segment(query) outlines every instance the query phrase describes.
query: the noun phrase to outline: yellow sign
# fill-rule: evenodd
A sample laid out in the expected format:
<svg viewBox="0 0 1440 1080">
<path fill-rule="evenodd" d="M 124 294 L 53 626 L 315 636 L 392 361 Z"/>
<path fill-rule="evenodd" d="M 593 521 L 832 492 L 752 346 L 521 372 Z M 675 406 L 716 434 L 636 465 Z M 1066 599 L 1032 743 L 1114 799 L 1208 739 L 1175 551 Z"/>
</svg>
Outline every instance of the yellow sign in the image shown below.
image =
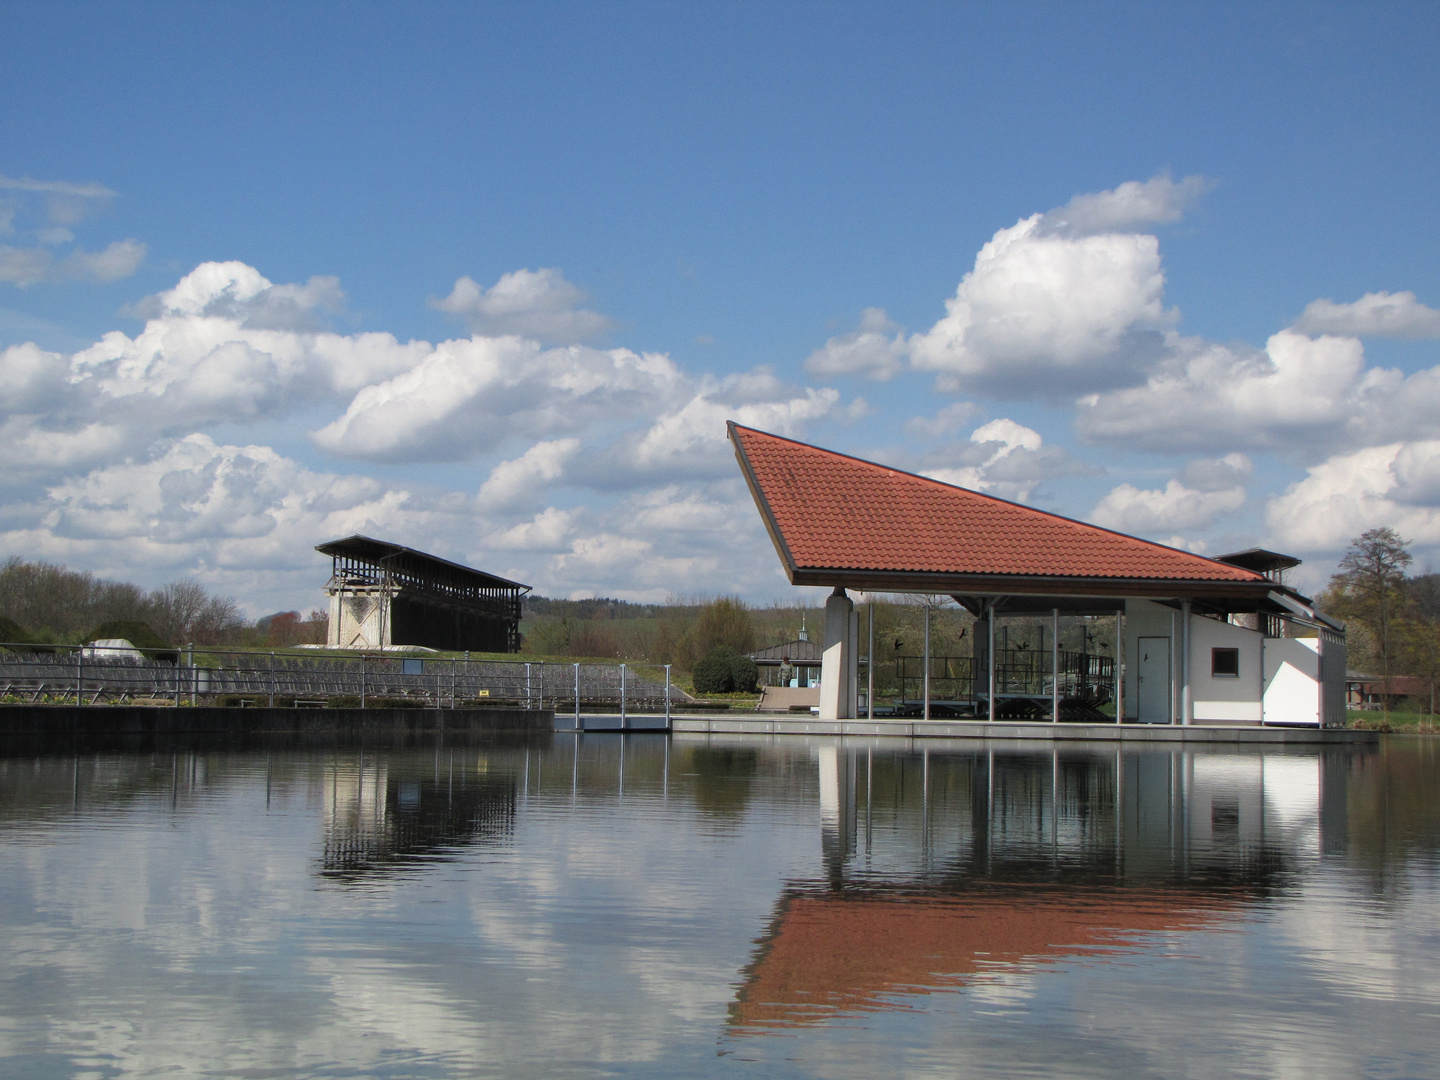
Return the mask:
<svg viewBox="0 0 1440 1080">
<path fill-rule="evenodd" d="M 477 694 L 478 697 L 489 697 L 489 689 L 480 689 Z"/>
</svg>

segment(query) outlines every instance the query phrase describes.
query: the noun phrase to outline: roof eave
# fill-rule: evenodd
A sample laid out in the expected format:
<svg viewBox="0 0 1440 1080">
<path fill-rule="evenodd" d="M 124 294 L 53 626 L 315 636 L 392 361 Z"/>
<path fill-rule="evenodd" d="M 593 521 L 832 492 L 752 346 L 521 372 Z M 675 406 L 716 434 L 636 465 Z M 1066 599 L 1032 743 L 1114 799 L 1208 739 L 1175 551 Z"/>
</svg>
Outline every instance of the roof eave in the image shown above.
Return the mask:
<svg viewBox="0 0 1440 1080">
<path fill-rule="evenodd" d="M 736 457 L 766 529 L 792 585 L 804 584 L 796 580 L 797 566 L 780 530 L 770 506 L 756 477 L 742 443 L 735 435 L 737 424 L 733 421 L 727 421 L 727 435 L 735 449 Z"/>
<path fill-rule="evenodd" d="M 1276 586 L 1268 581 L 1226 581 L 1222 580 L 983 574 L 844 568 L 795 567 L 786 564 L 792 584 L 831 587 L 839 586 L 867 592 L 913 592 L 942 594 L 991 595 L 1116 596 L 1131 598 L 1224 597 L 1263 600 Z"/>
</svg>

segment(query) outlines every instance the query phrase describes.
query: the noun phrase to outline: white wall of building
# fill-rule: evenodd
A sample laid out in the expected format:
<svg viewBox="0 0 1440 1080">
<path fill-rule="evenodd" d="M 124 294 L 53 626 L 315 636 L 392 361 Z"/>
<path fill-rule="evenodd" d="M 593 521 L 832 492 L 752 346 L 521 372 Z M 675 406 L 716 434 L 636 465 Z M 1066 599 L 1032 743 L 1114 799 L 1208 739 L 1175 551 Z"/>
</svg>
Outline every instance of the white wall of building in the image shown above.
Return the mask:
<svg viewBox="0 0 1440 1080">
<path fill-rule="evenodd" d="M 1265 687 L 1262 654 L 1266 639 L 1257 631 L 1208 618 L 1192 615 L 1190 622 L 1191 634 L 1191 680 L 1194 722 L 1223 721 L 1262 722 L 1262 701 Z M 1239 652 L 1239 677 L 1212 675 L 1212 649 L 1233 648 Z"/>
<path fill-rule="evenodd" d="M 1266 638 L 1256 630 L 1192 613 L 1189 622 L 1189 676 L 1193 723 L 1226 722 L 1317 725 L 1343 723 L 1345 645 L 1340 635 L 1309 638 Z M 1185 637 L 1184 616 L 1178 609 L 1148 600 L 1130 600 L 1126 603 L 1124 690 L 1127 719 L 1137 719 L 1141 705 L 1142 638 L 1152 650 L 1156 638 L 1169 642 L 1170 717 L 1181 723 L 1184 671 L 1182 659 Z M 1213 649 L 1236 649 L 1239 665 L 1238 676 L 1213 675 Z"/>
<path fill-rule="evenodd" d="M 1265 685 L 1264 702 L 1265 718 L 1268 723 L 1314 725 L 1320 724 L 1322 702 L 1320 638 L 1270 639 L 1265 642 Z"/>
</svg>

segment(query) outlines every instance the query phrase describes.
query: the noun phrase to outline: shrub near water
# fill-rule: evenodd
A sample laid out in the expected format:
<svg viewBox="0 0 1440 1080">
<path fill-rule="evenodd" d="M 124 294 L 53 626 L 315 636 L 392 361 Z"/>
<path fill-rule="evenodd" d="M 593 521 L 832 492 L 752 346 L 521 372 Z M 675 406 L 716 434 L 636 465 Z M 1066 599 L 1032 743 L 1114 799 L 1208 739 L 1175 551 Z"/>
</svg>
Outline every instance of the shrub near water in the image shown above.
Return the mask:
<svg viewBox="0 0 1440 1080">
<path fill-rule="evenodd" d="M 738 653 L 732 648 L 722 645 L 711 650 L 696 666 L 693 673 L 693 681 L 696 692 L 704 694 L 715 694 L 736 692 L 751 693 L 755 691 L 758 679 L 758 670 L 756 665 L 748 656 Z"/>
</svg>

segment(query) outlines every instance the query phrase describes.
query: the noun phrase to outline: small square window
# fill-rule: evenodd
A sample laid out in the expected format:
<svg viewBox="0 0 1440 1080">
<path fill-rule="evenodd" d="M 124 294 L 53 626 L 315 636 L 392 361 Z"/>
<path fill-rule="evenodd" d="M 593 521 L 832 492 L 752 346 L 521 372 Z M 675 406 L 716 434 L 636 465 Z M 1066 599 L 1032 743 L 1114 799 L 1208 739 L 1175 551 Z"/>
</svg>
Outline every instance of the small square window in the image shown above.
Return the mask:
<svg viewBox="0 0 1440 1080">
<path fill-rule="evenodd" d="M 1212 648 L 1212 676 L 1238 678 L 1239 674 L 1239 650 L 1235 648 Z"/>
</svg>

